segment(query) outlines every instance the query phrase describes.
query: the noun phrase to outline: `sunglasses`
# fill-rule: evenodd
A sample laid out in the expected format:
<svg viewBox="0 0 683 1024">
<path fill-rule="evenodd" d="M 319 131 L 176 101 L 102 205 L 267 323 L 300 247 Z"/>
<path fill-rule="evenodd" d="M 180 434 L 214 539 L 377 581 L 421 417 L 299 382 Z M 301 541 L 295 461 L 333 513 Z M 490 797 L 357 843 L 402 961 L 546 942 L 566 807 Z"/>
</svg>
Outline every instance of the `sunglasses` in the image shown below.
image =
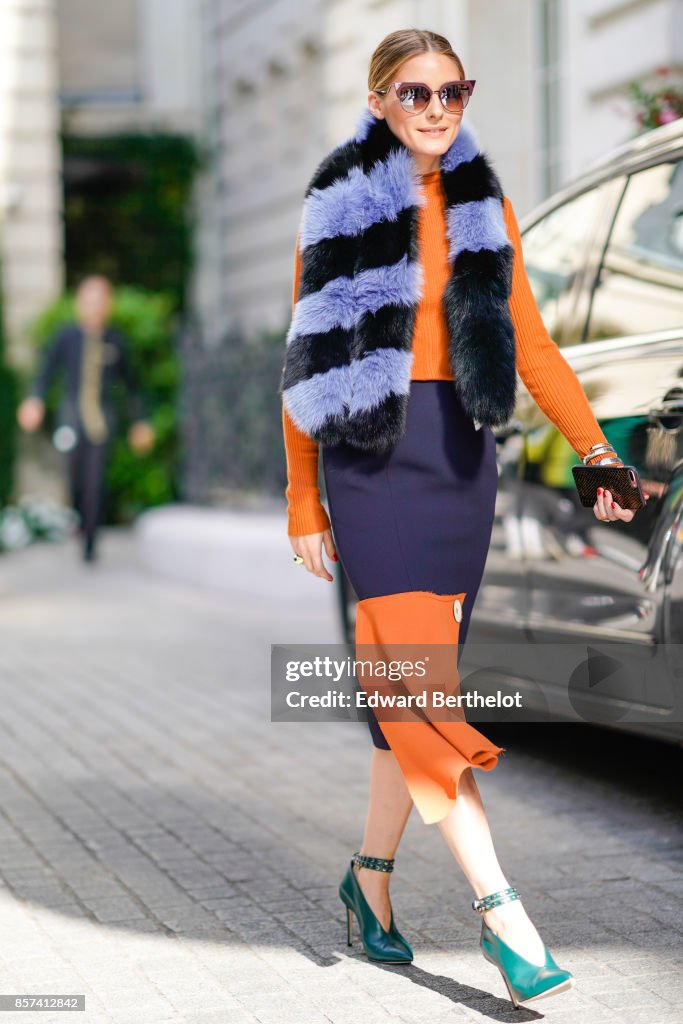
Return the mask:
<svg viewBox="0 0 683 1024">
<path fill-rule="evenodd" d="M 443 107 L 447 112 L 457 114 L 462 112 L 467 105 L 474 88 L 476 80 L 455 80 L 443 84 L 438 90 L 432 90 L 427 84 L 416 82 L 394 82 L 393 87 L 403 109 L 410 114 L 419 114 L 425 111 L 430 104 L 433 93 L 437 91 Z M 381 95 L 388 93 L 390 88 L 382 90 L 375 90 Z"/>
</svg>

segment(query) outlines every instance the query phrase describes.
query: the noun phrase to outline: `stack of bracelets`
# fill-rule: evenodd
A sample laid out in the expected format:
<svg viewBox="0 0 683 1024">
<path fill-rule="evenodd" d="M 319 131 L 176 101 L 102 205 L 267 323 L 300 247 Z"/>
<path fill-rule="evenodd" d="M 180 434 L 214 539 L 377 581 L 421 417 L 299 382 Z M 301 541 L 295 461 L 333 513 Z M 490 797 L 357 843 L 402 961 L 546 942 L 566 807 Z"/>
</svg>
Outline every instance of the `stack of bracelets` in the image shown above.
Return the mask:
<svg viewBox="0 0 683 1024">
<path fill-rule="evenodd" d="M 594 458 L 598 455 L 606 456 L 598 459 L 595 463 L 590 462 L 592 465 L 615 464 L 623 464 L 621 459 L 617 455 L 616 451 L 613 446 L 605 442 L 601 442 L 592 446 L 590 450 L 583 456 L 582 461 L 587 466 L 590 460 Z M 611 452 L 612 455 L 606 454 Z"/>
</svg>

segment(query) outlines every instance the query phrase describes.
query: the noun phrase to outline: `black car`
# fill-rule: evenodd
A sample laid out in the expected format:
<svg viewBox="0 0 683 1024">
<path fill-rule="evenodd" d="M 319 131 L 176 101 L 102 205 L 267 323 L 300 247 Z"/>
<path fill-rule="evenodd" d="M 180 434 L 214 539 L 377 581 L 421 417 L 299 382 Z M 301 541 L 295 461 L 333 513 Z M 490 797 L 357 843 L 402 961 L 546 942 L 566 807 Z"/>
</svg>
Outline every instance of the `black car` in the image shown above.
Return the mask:
<svg viewBox="0 0 683 1024">
<path fill-rule="evenodd" d="M 603 523 L 580 504 L 571 472 L 579 458 L 519 381 L 517 406 L 509 424 L 497 431 L 499 486 L 491 548 L 464 650 L 502 691 L 522 691 L 526 709 L 554 717 L 575 717 L 683 743 L 683 425 L 683 124 L 681 120 L 641 136 L 616 150 L 521 221 L 525 264 L 546 327 L 577 374 L 605 434 L 625 463 L 635 466 L 650 498 L 631 523 Z M 356 595 L 341 569 L 338 574 L 343 627 L 349 643 L 353 642 Z M 571 657 L 583 648 L 587 667 L 582 679 L 569 678 Z M 505 662 L 492 670 L 493 644 Z"/>
</svg>

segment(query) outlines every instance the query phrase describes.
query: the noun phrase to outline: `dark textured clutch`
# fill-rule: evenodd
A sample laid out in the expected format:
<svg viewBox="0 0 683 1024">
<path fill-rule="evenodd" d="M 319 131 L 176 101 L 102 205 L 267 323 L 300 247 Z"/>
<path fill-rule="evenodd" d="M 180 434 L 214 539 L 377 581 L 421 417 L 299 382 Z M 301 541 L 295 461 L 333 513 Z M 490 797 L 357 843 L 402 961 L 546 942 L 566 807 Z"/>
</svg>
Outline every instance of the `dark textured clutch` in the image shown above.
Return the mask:
<svg viewBox="0 0 683 1024">
<path fill-rule="evenodd" d="M 638 474 L 634 466 L 598 465 L 589 466 L 578 464 L 571 467 L 579 496 L 583 506 L 592 507 L 597 499 L 597 487 L 601 486 L 610 491 L 614 501 L 623 509 L 638 510 L 646 504 Z"/>
</svg>

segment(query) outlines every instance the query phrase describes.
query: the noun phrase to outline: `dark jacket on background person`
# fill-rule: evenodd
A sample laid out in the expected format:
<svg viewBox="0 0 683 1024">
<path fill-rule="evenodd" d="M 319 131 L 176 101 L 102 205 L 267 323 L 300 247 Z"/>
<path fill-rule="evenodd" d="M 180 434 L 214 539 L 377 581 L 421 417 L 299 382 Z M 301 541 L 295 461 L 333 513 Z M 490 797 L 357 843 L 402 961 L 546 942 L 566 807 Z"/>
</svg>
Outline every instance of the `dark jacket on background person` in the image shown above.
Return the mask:
<svg viewBox="0 0 683 1024">
<path fill-rule="evenodd" d="M 79 410 L 84 332 L 79 324 L 73 323 L 58 329 L 43 351 L 41 364 L 29 391 L 29 395 L 44 399 L 57 372 L 64 373 L 64 385 L 58 415 L 58 426 L 71 426 L 79 435 L 84 432 Z M 131 366 L 126 343 L 122 331 L 109 324 L 102 333 L 103 358 L 100 400 L 110 439 L 116 427 L 116 419 L 113 399 L 117 389 L 122 385 L 126 389 L 128 414 L 133 421 L 144 419 L 146 415 L 146 408 Z"/>
</svg>

